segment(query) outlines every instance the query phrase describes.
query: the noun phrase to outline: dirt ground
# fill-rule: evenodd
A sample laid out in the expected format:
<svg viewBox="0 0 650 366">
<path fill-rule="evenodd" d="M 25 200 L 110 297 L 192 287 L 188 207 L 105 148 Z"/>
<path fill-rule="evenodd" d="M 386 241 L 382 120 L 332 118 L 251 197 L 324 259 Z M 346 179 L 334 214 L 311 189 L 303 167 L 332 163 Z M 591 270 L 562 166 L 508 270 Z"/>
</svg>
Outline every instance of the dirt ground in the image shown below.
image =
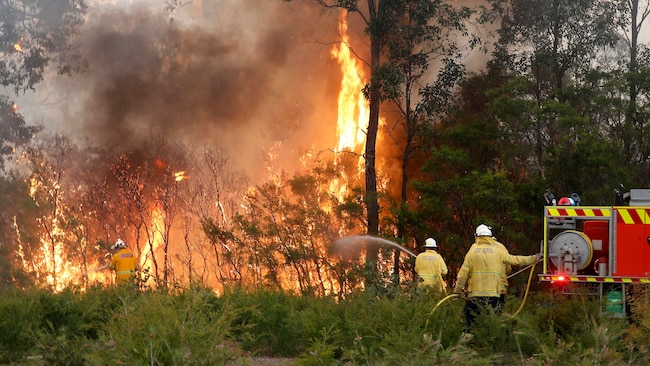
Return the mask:
<svg viewBox="0 0 650 366">
<path fill-rule="evenodd" d="M 245 357 L 235 361 L 231 361 L 226 364 L 226 366 L 289 366 L 293 364 L 294 360 L 287 358 L 280 358 L 258 357 Z"/>
</svg>

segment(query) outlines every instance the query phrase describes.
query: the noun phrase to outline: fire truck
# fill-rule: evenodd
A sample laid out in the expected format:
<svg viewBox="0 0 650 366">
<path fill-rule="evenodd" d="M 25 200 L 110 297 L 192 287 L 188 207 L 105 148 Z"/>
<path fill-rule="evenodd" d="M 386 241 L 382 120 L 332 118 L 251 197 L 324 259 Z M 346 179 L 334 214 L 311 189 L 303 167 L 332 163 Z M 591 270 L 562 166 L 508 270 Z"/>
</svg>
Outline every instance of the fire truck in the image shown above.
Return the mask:
<svg viewBox="0 0 650 366">
<path fill-rule="evenodd" d="M 572 199 L 565 197 L 556 203 L 547 190 L 547 204 L 544 208 L 544 235 L 542 244 L 543 262 L 542 272 L 538 275 L 540 282 L 552 283 L 554 288 L 561 288 L 563 293 L 571 294 L 578 289 L 590 288 L 589 294 L 600 297 L 601 313 L 614 317 L 625 317 L 627 312 L 626 292 L 633 284 L 650 284 L 650 189 L 632 189 L 622 197 L 617 191 L 616 206 L 579 206 L 579 196 L 574 194 Z M 629 200 L 628 206 L 623 204 Z"/>
</svg>

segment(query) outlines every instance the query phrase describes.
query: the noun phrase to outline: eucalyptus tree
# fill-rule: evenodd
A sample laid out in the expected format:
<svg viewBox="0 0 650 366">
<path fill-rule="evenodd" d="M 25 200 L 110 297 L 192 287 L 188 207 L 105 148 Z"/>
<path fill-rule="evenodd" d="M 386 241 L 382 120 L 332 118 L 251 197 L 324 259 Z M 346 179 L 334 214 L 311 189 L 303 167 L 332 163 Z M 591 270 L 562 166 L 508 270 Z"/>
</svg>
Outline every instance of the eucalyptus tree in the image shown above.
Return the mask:
<svg viewBox="0 0 650 366">
<path fill-rule="evenodd" d="M 358 263 L 353 259 L 341 260 L 333 244 L 340 236 L 349 234 L 345 228 L 357 226 L 350 222 L 355 219 L 349 212 L 349 207 L 341 207 L 337 197 L 328 192 L 332 178 L 341 178 L 341 172 L 332 166 L 312 166 L 305 172 L 289 177 L 284 173 L 279 174 L 276 178 L 248 190 L 241 204 L 242 211 L 232 217 L 232 224 L 224 225 L 209 217 L 204 220 L 203 227 L 207 238 L 215 248 L 215 252 L 222 265 L 217 279 L 223 287 L 241 286 L 247 288 L 273 288 L 306 294 L 326 295 L 330 294 L 341 295 L 360 287 L 353 274 Z"/>
<path fill-rule="evenodd" d="M 379 127 L 380 106 L 385 102 L 391 100 L 396 101 L 406 121 L 405 128 L 407 136 L 404 148 L 404 165 L 408 164 L 409 157 L 414 148 L 412 144 L 417 126 L 425 119 L 422 114 L 417 114 L 411 100 L 421 87 L 424 91 L 426 82 L 420 83 L 420 79 L 425 75 L 434 54 L 442 57 L 446 66 L 438 79 L 444 85 L 442 90 L 446 90 L 456 77 L 449 76 L 460 71 L 457 63 L 448 63 L 458 48 L 450 38 L 446 38 L 452 29 L 464 33 L 462 21 L 471 15 L 471 11 L 464 7 L 453 8 L 452 2 L 424 0 L 304 0 L 313 2 L 327 9 L 341 9 L 359 17 L 365 26 L 365 33 L 369 41 L 369 53 L 370 81 L 364 89 L 364 93 L 369 102 L 369 115 L 364 156 L 365 160 L 365 200 L 367 215 L 367 231 L 369 235 L 375 236 L 379 234 L 379 217 L 380 207 L 377 193 L 376 146 Z M 367 257 L 369 264 L 378 260 L 378 251 L 368 248 Z M 405 166 L 403 167 L 401 192 L 405 192 L 408 177 Z M 439 84 L 433 82 L 428 84 L 429 102 L 433 100 L 433 92 Z"/>
<path fill-rule="evenodd" d="M 491 0 L 501 18 L 501 27 L 499 31 L 498 49 L 500 54 L 506 56 L 512 68 L 521 73 L 535 78 L 537 96 L 542 97 L 548 93 L 561 88 L 577 74 L 593 65 L 592 61 L 596 53 L 604 47 L 612 47 L 619 39 L 617 32 L 623 21 L 616 3 L 608 0 L 534 0 L 530 1 L 520 0 Z"/>
<path fill-rule="evenodd" d="M 213 146 L 206 146 L 190 163 L 189 170 L 193 172 L 190 178 L 190 191 L 188 197 L 187 211 L 200 221 L 202 231 L 208 240 L 196 240 L 192 246 L 192 250 L 187 250 L 187 264 L 191 274 L 190 280 L 197 278 L 205 284 L 211 284 L 215 283 L 223 288 L 232 287 L 241 283 L 243 269 L 246 265 L 245 253 L 229 245 L 230 234 L 234 229 L 234 218 L 240 209 L 241 199 L 244 195 L 246 187 L 250 186 L 244 174 L 237 171 L 235 162 L 221 151 Z M 196 265 L 192 265 L 192 254 L 195 258 Z"/>
<path fill-rule="evenodd" d="M 455 86 L 465 75 L 464 57 L 468 54 L 467 43 L 472 47 L 481 41 L 476 35 L 469 34 L 468 23 L 477 10 L 440 0 L 407 0 L 401 2 L 397 2 L 391 6 L 391 24 L 386 39 L 385 60 L 375 72 L 383 81 L 383 97 L 391 101 L 399 112 L 399 124 L 404 130 L 403 146 L 401 198 L 402 202 L 406 202 L 408 175 L 408 165 L 411 154 L 420 147 L 415 139 L 423 124 L 427 124 L 431 119 L 440 120 L 450 108 Z"/>
<path fill-rule="evenodd" d="M 369 38 L 370 58 L 369 62 L 370 68 L 370 81 L 364 89 L 364 93 L 369 102 L 369 115 L 364 156 L 365 162 L 365 199 L 367 214 L 367 233 L 372 236 L 377 236 L 379 232 L 379 206 L 377 192 L 376 147 L 379 125 L 380 105 L 382 101 L 382 80 L 376 73 L 381 64 L 382 56 L 382 50 L 386 45 L 386 40 L 389 32 L 391 20 L 391 7 L 400 1 L 376 0 L 304 0 L 314 2 L 325 8 L 343 10 L 358 15 L 365 26 L 365 32 Z M 367 256 L 369 264 L 376 263 L 379 251 L 369 248 Z M 288 2 L 292 0 L 283 0 Z"/>
<path fill-rule="evenodd" d="M 620 1 L 624 8 L 625 19 L 627 24 L 623 24 L 623 33 L 629 52 L 629 62 L 628 67 L 630 74 L 638 73 L 640 66 L 639 62 L 639 54 L 642 46 L 640 42 L 640 37 L 644 24 L 650 13 L 650 1 L 634 0 Z M 630 76 L 630 100 L 633 105 L 636 100 L 639 82 Z"/>
<path fill-rule="evenodd" d="M 644 24 L 650 14 L 650 1 L 644 0 L 627 0 L 619 2 L 623 7 L 626 22 L 621 30 L 630 56 L 625 67 L 623 68 L 627 83 L 629 103 L 625 111 L 625 118 L 622 124 L 612 124 L 616 138 L 622 140 L 622 149 L 625 156 L 629 157 L 630 167 L 639 166 L 642 184 L 647 184 L 650 180 L 650 168 L 648 164 L 650 157 L 650 142 L 647 137 L 648 133 L 648 125 L 647 120 L 650 116 L 650 110 L 647 99 L 650 95 L 650 82 L 648 70 L 650 63 L 648 57 L 650 50 L 646 45 L 642 44 L 640 38 Z"/>
<path fill-rule="evenodd" d="M 42 129 L 38 126 L 29 126 L 22 115 L 18 112 L 15 104 L 6 96 L 0 95 L 0 171 L 4 170 L 7 158 L 13 154 L 20 146 L 24 146 L 31 138 L 34 134 Z"/>
<path fill-rule="evenodd" d="M 83 62 L 72 45 L 72 40 L 83 23 L 87 8 L 86 0 L 18 0 L 0 2 L 0 85 L 11 90 L 16 94 L 34 89 L 37 84 L 43 80 L 43 76 L 49 66 L 54 66 L 62 75 L 83 69 Z M 16 147 L 25 143 L 36 131 L 35 127 L 27 125 L 22 116 L 16 113 L 15 103 L 6 96 L 0 96 L 0 168 L 4 168 L 5 158 L 14 151 Z"/>
<path fill-rule="evenodd" d="M 561 138 L 568 135 L 577 136 L 568 130 L 584 129 L 590 131 L 597 131 L 599 127 L 592 124 L 587 110 L 584 106 L 586 93 L 581 87 L 590 71 L 595 67 L 594 61 L 598 52 L 614 46 L 619 39 L 617 31 L 623 21 L 616 3 L 604 0 L 534 0 L 530 1 L 516 0 L 491 0 L 502 20 L 496 49 L 494 53 L 495 61 L 511 79 L 493 95 L 492 112 L 496 114 L 502 126 L 509 134 L 508 145 L 517 146 L 528 153 L 522 157 L 521 165 L 531 167 L 527 173 L 537 175 L 543 179 L 547 179 L 546 162 L 550 147 L 570 148 L 572 142 Z M 557 180 L 565 180 L 568 170 L 563 177 L 553 177 Z"/>
<path fill-rule="evenodd" d="M 450 269 L 450 279 L 454 278 L 456 269 L 461 265 L 465 254 L 474 239 L 474 227 L 482 222 L 490 225 L 499 239 L 511 249 L 515 249 L 514 242 L 521 248 L 529 242 L 526 237 L 540 212 L 529 192 L 541 187 L 534 180 L 520 179 L 521 167 L 512 162 L 518 159 L 517 150 L 504 145 L 504 137 L 507 133 L 501 129 L 497 120 L 489 111 L 490 96 L 484 91 L 497 88 L 507 80 L 498 70 L 489 68 L 486 72 L 470 76 L 461 82 L 461 87 L 457 94 L 461 107 L 451 113 L 437 124 L 431 132 L 430 156 L 421 167 L 422 177 L 413 180 L 412 185 L 418 193 L 419 203 L 415 209 L 424 226 L 434 228 L 438 240 L 443 243 L 440 250 Z M 524 210 L 533 206 L 532 213 Z"/>
<path fill-rule="evenodd" d="M 2 210 L 0 210 L 0 283 L 11 284 L 25 288 L 31 283 L 28 269 L 24 268 L 23 262 L 18 250 L 21 240 L 31 242 L 38 233 L 39 227 L 37 220 L 39 208 L 30 195 L 30 188 L 25 182 L 25 176 L 13 169 L 0 177 L 0 202 L 2 202 Z"/>
<path fill-rule="evenodd" d="M 139 149 L 122 152 L 110 166 L 111 173 L 110 182 L 117 190 L 112 199 L 119 203 L 122 223 L 116 224 L 114 233 L 131 243 L 135 253 L 139 254 L 140 263 L 144 266 L 143 278 L 147 279 L 147 275 L 153 276 L 158 285 L 166 286 L 177 281 L 176 274 L 182 273 L 187 267 L 179 267 L 174 259 L 184 248 L 180 248 L 181 240 L 172 237 L 172 233 L 181 220 L 191 219 L 184 212 L 188 212 L 189 182 L 185 182 L 186 175 L 184 169 L 189 166 L 189 154 L 184 146 L 166 143 L 164 136 L 152 136 L 151 140 Z M 184 235 L 188 235 L 187 231 L 180 230 Z M 184 245 L 188 245 L 186 237 Z M 189 269 L 188 276 L 193 272 Z"/>
<path fill-rule="evenodd" d="M 469 49 L 480 43 L 480 38 L 469 33 L 468 26 L 477 10 L 466 6 L 459 6 L 444 0 L 407 0 L 391 3 L 385 49 L 383 53 L 385 59 L 375 73 L 383 82 L 382 95 L 398 111 L 391 121 L 389 131 L 402 154 L 401 165 L 401 181 L 399 205 L 396 214 L 396 221 L 398 236 L 403 242 L 407 242 L 408 211 L 410 163 L 413 155 L 430 145 L 431 141 L 423 133 L 429 125 L 441 120 L 450 109 L 457 84 L 465 75 L 464 57 L 469 53 Z M 399 253 L 395 254 L 395 270 L 399 269 Z M 422 242 L 424 237 L 414 240 Z M 395 278 L 399 278 L 397 272 Z"/>
<path fill-rule="evenodd" d="M 79 263 L 80 243 L 85 239 L 83 221 L 76 210 L 74 191 L 76 180 L 71 175 L 76 161 L 78 161 L 78 148 L 67 136 L 61 135 L 43 136 L 33 140 L 24 155 L 26 164 L 30 171 L 28 183 L 31 197 L 38 208 L 35 218 L 39 228 L 31 240 L 21 240 L 20 243 L 24 249 L 29 267 L 35 274 L 39 284 L 59 290 L 78 279 L 81 274 L 70 271 L 69 263 Z M 80 264 L 87 270 L 87 261 Z"/>
</svg>

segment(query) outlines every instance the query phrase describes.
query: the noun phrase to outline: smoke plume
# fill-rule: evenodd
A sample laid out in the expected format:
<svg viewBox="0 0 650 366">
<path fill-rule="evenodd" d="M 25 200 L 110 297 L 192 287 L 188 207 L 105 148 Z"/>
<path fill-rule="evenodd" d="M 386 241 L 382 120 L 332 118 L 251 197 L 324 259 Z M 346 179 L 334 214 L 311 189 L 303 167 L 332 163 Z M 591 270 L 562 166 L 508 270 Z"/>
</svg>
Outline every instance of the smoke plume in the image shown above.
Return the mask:
<svg viewBox="0 0 650 366">
<path fill-rule="evenodd" d="M 156 6 L 94 7 L 77 42 L 89 65 L 85 73 L 58 82 L 57 88 L 68 97 L 63 124 L 66 130 L 97 145 L 119 146 L 124 149 L 137 148 L 154 134 L 194 146 L 209 144 L 218 147 L 230 155 L 251 175 L 262 169 L 262 153 L 281 143 L 278 164 L 287 170 L 307 148 L 325 149 L 334 145 L 336 122 L 336 100 L 341 74 L 330 54 L 332 42 L 336 41 L 336 13 L 323 12 L 321 7 L 300 2 L 285 3 L 278 1 L 240 0 L 203 0 L 168 13 L 158 1 Z"/>
</svg>

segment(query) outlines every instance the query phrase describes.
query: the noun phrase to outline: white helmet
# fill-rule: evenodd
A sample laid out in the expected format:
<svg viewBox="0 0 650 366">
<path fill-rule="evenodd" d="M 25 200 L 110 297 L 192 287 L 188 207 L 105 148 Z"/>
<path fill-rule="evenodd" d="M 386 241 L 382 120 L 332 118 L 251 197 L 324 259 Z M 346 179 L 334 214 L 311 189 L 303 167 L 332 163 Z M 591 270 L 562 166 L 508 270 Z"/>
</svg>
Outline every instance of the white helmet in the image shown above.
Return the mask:
<svg viewBox="0 0 650 366">
<path fill-rule="evenodd" d="M 116 243 L 110 248 L 112 250 L 124 248 L 126 248 L 126 243 L 121 239 L 117 239 Z"/>
<path fill-rule="evenodd" d="M 481 225 L 477 226 L 475 233 L 475 236 L 479 237 L 480 236 L 492 236 L 491 228 L 484 224 L 479 224 Z"/>
<path fill-rule="evenodd" d="M 436 241 L 432 238 L 427 238 L 425 241 L 425 248 L 437 248 L 437 246 Z"/>
</svg>

